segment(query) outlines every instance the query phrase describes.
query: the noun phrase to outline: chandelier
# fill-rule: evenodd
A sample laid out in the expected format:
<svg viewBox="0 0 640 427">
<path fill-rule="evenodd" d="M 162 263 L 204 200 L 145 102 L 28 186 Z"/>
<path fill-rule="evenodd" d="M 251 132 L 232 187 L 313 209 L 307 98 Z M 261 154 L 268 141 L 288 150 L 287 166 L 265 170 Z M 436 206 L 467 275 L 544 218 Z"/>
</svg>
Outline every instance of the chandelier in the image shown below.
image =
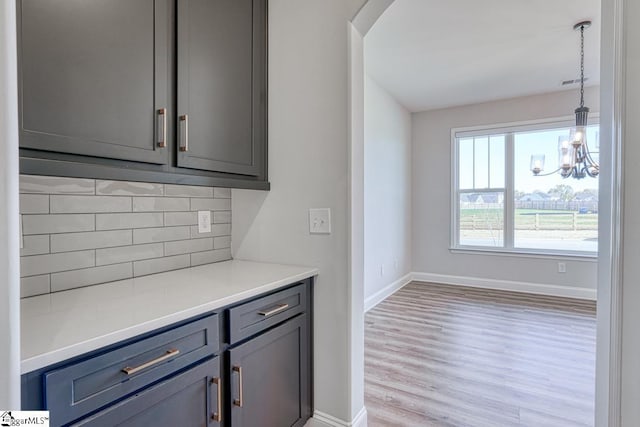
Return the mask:
<svg viewBox="0 0 640 427">
<path fill-rule="evenodd" d="M 576 121 L 576 125 L 572 128 L 568 137 L 560 137 L 558 142 L 559 162 L 558 169 L 543 175 L 545 156 L 540 154 L 531 156 L 531 170 L 535 176 L 547 176 L 559 172 L 563 178 L 571 177 L 577 179 L 581 179 L 587 176 L 592 177 L 597 177 L 599 173 L 599 163 L 593 160 L 587 144 L 586 131 L 589 108 L 584 106 L 584 29 L 591 26 L 591 21 L 582 21 L 573 26 L 574 30 L 580 30 L 580 106 L 575 109 Z"/>
</svg>

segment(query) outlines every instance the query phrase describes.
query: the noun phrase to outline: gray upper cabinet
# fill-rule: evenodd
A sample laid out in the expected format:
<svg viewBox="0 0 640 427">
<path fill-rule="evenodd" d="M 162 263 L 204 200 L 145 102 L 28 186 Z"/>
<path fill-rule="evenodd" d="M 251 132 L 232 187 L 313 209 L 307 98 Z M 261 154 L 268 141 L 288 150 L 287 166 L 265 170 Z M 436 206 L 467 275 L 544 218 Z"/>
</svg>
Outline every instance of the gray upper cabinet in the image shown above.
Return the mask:
<svg viewBox="0 0 640 427">
<path fill-rule="evenodd" d="M 18 8 L 19 97 L 21 173 L 30 174 L 261 189 L 269 189 L 267 174 L 267 0 L 16 0 Z"/>
<path fill-rule="evenodd" d="M 19 35 L 21 126 L 21 147 L 31 149 L 158 164 L 166 164 L 169 159 L 166 148 L 159 147 L 158 140 L 163 129 L 157 122 L 162 121 L 157 111 L 168 108 L 169 32 L 170 0 L 60 0 L 54 1 L 18 0 L 20 30 Z"/>
<path fill-rule="evenodd" d="M 266 37 L 266 5 L 264 0 L 182 0 L 178 2 L 177 39 L 177 89 L 178 139 L 179 145 L 178 166 L 182 167 L 247 175 L 259 176 L 263 171 L 265 141 L 266 93 L 265 71 Z"/>
</svg>

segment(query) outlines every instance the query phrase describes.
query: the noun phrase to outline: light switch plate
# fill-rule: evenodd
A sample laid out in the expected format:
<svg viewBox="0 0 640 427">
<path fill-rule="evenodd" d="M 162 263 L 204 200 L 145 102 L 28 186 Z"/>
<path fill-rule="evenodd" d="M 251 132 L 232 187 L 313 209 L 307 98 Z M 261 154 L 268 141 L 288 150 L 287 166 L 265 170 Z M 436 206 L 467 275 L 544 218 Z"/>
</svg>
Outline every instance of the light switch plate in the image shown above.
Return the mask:
<svg viewBox="0 0 640 427">
<path fill-rule="evenodd" d="M 312 234 L 331 234 L 331 219 L 330 208 L 319 208 L 317 209 L 309 209 L 309 232 Z"/>
<path fill-rule="evenodd" d="M 207 233 L 211 232 L 211 211 L 207 210 L 208 211 L 198 211 L 198 233 Z"/>
</svg>

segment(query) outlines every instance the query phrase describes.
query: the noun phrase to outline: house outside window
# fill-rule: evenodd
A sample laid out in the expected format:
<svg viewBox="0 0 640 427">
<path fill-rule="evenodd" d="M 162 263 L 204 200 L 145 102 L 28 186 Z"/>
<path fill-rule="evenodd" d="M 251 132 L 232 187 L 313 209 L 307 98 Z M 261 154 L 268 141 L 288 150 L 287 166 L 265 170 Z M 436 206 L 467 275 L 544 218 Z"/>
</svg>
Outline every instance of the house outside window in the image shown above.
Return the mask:
<svg viewBox="0 0 640 427">
<path fill-rule="evenodd" d="M 559 140 L 570 134 L 571 121 L 556 120 L 499 125 L 480 128 L 452 129 L 453 150 L 452 249 L 581 256 L 597 256 L 598 230 L 598 179 L 587 177 L 580 180 L 561 177 L 559 173 L 550 173 L 557 169 Z M 587 129 L 587 142 L 594 159 L 598 162 L 599 126 L 594 119 Z M 534 176 L 530 170 L 531 155 L 545 155 L 545 176 Z"/>
</svg>

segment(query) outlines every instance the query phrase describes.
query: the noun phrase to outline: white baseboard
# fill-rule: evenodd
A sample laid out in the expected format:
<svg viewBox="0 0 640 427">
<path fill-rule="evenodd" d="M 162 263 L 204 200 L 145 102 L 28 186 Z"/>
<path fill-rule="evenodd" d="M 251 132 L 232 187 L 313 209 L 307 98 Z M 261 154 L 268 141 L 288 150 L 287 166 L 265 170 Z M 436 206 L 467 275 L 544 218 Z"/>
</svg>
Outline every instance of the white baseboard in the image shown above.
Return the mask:
<svg viewBox="0 0 640 427">
<path fill-rule="evenodd" d="M 385 299 L 407 284 L 413 280 L 413 273 L 409 273 L 372 295 L 366 298 L 364 302 L 364 309 L 365 313 L 376 306 Z"/>
<path fill-rule="evenodd" d="M 589 300 L 597 300 L 596 289 L 589 289 L 555 285 L 541 284 L 525 282 L 499 280 L 438 274 L 414 272 L 411 280 L 444 284 L 510 291 L 552 296 L 556 296 Z"/>
<path fill-rule="evenodd" d="M 348 422 L 342 420 L 320 411 L 316 410 L 314 412 L 312 420 L 315 421 L 312 423 L 307 423 L 307 426 L 314 426 L 325 425 L 331 427 L 367 427 L 367 414 L 366 409 L 367 408 L 363 407 L 352 421 Z"/>
</svg>

